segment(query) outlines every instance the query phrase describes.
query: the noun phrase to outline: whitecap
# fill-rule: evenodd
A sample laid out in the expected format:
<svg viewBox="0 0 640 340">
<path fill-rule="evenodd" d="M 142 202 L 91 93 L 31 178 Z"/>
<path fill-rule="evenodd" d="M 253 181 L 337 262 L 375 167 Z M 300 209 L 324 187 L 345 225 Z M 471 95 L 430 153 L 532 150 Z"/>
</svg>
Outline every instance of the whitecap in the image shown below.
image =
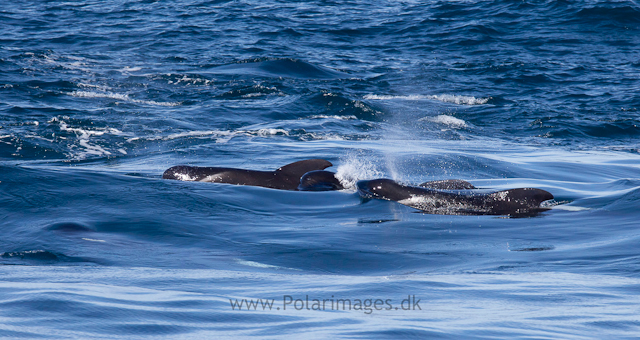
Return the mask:
<svg viewBox="0 0 640 340">
<path fill-rule="evenodd" d="M 283 135 L 288 136 L 289 132 L 283 129 L 264 128 L 257 131 L 257 135 L 262 137 L 272 135 Z M 251 131 L 247 131 L 248 133 L 252 134 L 255 133 Z"/>
<path fill-rule="evenodd" d="M 330 115 L 311 115 L 313 116 L 309 116 L 308 119 L 327 119 L 346 120 L 353 120 L 357 119 L 357 117 L 353 115 L 338 116 Z"/>
<path fill-rule="evenodd" d="M 177 84 L 183 83 L 187 85 L 197 85 L 201 84 L 202 85 L 207 86 L 213 83 L 213 80 L 206 79 L 204 78 L 190 77 L 186 75 L 184 75 L 180 78 L 174 81 L 170 80 L 169 79 L 168 84 L 179 85 Z M 173 76 L 170 74 L 166 75 L 169 76 Z"/>
<path fill-rule="evenodd" d="M 57 123 L 61 131 L 71 132 L 75 134 L 78 141 L 79 146 L 83 148 L 82 151 L 75 155 L 74 158 L 79 159 L 84 159 L 88 156 L 110 156 L 112 153 L 96 143 L 91 141 L 91 137 L 96 136 L 111 135 L 120 136 L 127 135 L 123 132 L 114 128 L 96 128 L 92 130 L 87 129 L 70 127 L 62 118 L 53 117 L 48 123 Z M 61 136 L 60 139 L 67 139 Z"/>
<path fill-rule="evenodd" d="M 209 130 L 203 131 L 197 130 L 195 131 L 191 131 L 172 134 L 168 136 L 161 139 L 167 140 L 171 140 L 186 137 L 203 137 L 215 135 L 216 136 L 227 136 L 232 135 L 237 133 L 235 132 L 219 130 Z M 161 138 L 150 138 L 153 139 L 159 139 Z M 129 140 L 134 140 L 133 138 Z"/>
<path fill-rule="evenodd" d="M 430 95 L 381 95 L 369 94 L 364 96 L 364 99 L 371 100 L 393 100 L 397 99 L 404 100 L 433 100 L 460 105 L 480 105 L 485 104 L 489 101 L 490 97 L 486 98 L 477 98 L 473 96 L 455 95 L 448 94 Z"/>
<path fill-rule="evenodd" d="M 105 156 L 111 155 L 111 153 L 100 146 L 95 144 L 90 144 L 88 139 L 80 139 L 79 142 L 80 146 L 84 147 L 86 149 L 85 150 L 82 154 L 78 155 L 82 158 L 86 158 L 86 155 Z"/>
<path fill-rule="evenodd" d="M 127 139 L 128 143 L 142 139 L 151 141 L 154 140 L 169 140 L 192 137 L 199 138 L 211 137 L 216 139 L 216 143 L 224 143 L 236 136 L 244 136 L 265 137 L 282 135 L 289 136 L 289 131 L 279 128 L 260 128 L 262 129 L 232 131 L 226 130 L 200 130 L 183 132 L 171 134 L 167 136 L 143 137 L 135 137 Z"/>
<path fill-rule="evenodd" d="M 591 210 L 590 208 L 577 206 L 563 205 L 555 205 L 557 206 L 553 206 L 550 208 L 556 210 L 573 211 L 571 212 L 584 211 Z"/>
<path fill-rule="evenodd" d="M 121 71 L 122 73 L 127 72 L 134 72 L 142 70 L 142 68 L 140 67 L 133 67 L 125 66 Z"/>
<path fill-rule="evenodd" d="M 81 238 L 84 240 L 94 242 L 99 242 L 104 243 L 107 241 L 98 239 L 85 238 Z"/>
<path fill-rule="evenodd" d="M 109 92 L 78 91 L 74 91 L 68 94 L 75 97 L 88 98 L 106 98 L 118 100 L 127 102 L 145 104 L 149 105 L 168 106 L 178 106 L 182 103 L 176 102 L 162 102 L 143 100 L 134 99 L 125 94 L 121 94 Z"/>
<path fill-rule="evenodd" d="M 423 121 L 428 121 L 441 124 L 446 125 L 452 128 L 464 128 L 468 127 L 467 123 L 464 120 L 450 116 L 446 115 L 437 115 L 439 116 L 429 117 L 425 117 L 418 120 Z"/>
<path fill-rule="evenodd" d="M 241 265 L 244 265 L 259 268 L 280 269 L 294 270 L 299 271 L 299 269 L 294 268 L 290 268 L 272 265 L 257 262 L 253 261 L 238 259 L 236 259 L 236 262 Z"/>
</svg>

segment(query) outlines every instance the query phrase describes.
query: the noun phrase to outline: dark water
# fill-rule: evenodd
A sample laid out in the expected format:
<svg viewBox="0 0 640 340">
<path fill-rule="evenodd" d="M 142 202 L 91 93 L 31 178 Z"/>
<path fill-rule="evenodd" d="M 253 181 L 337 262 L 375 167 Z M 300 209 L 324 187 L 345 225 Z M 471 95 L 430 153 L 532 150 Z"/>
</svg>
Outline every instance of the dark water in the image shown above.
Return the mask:
<svg viewBox="0 0 640 340">
<path fill-rule="evenodd" d="M 246 1 L 82 1 L 74 2 L 5 2 L 0 9 L 0 228 L 0 338 L 211 338 L 215 337 L 304 338 L 633 338 L 640 332 L 640 286 L 640 154 L 640 6 L 634 1 L 540 1 L 390 2 L 328 1 L 306 2 Z M 295 192 L 220 184 L 167 181 L 159 178 L 166 168 L 179 164 L 270 170 L 306 158 L 326 158 L 345 183 L 386 176 L 410 184 L 457 177 L 487 188 L 537 187 L 555 194 L 550 210 L 532 218 L 430 215 L 393 202 L 360 199 L 353 189 L 336 192 Z M 234 309 L 230 303 L 275 299 L 272 308 Z"/>
</svg>

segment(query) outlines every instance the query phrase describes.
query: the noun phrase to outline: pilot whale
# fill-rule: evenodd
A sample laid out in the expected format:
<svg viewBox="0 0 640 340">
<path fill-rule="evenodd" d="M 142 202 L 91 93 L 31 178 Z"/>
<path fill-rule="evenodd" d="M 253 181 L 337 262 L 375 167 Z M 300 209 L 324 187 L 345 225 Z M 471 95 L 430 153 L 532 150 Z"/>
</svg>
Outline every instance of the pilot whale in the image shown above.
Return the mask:
<svg viewBox="0 0 640 340">
<path fill-rule="evenodd" d="M 423 183 L 419 186 L 406 186 L 389 179 L 361 180 L 356 184 L 358 192 L 362 197 L 396 201 L 402 204 L 433 214 L 464 215 L 508 215 L 521 216 L 532 215 L 549 209 L 540 207 L 541 203 L 554 198 L 552 194 L 544 190 L 532 188 L 521 188 L 498 191 L 476 189 L 472 184 L 459 180 L 448 180 Z"/>
<path fill-rule="evenodd" d="M 330 162 L 322 159 L 310 159 L 296 162 L 283 166 L 273 171 L 262 171 L 217 167 L 200 167 L 180 165 L 169 168 L 163 174 L 161 178 L 188 181 L 211 182 L 243 185 L 258 186 L 262 187 L 285 190 L 297 190 L 301 182 L 301 177 L 305 174 L 312 171 L 325 169 L 334 165 Z"/>
</svg>

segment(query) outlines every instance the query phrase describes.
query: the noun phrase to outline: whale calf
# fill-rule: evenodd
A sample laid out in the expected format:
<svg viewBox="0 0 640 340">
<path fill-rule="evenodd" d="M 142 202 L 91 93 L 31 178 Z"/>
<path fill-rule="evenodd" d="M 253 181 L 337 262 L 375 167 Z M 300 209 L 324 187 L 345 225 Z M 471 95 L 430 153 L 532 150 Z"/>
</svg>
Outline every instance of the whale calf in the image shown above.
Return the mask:
<svg viewBox="0 0 640 340">
<path fill-rule="evenodd" d="M 296 162 L 283 166 L 273 171 L 262 171 L 217 167 L 200 167 L 180 165 L 169 168 L 163 173 L 162 178 L 167 179 L 190 181 L 209 182 L 256 186 L 285 190 L 298 190 L 303 175 L 311 171 L 322 170 L 332 166 L 331 162 L 321 159 L 310 159 Z"/>
<path fill-rule="evenodd" d="M 416 187 L 403 185 L 389 179 L 361 180 L 356 184 L 358 192 L 362 197 L 396 201 L 400 203 L 429 213 L 455 215 L 508 215 L 521 216 L 532 215 L 549 209 L 540 207 L 541 202 L 554 199 L 552 194 L 544 190 L 532 188 L 521 188 L 498 191 L 478 190 L 469 183 L 461 180 L 453 180 L 428 182 Z"/>
</svg>

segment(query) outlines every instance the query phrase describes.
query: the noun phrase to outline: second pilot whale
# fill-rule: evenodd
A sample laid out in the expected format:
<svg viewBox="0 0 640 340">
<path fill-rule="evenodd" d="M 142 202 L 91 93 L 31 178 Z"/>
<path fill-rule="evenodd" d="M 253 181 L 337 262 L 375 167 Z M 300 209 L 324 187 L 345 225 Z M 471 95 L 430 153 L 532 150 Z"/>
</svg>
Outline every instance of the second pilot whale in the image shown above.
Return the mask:
<svg viewBox="0 0 640 340">
<path fill-rule="evenodd" d="M 390 179 L 376 179 L 356 182 L 358 193 L 364 198 L 371 198 L 395 201 L 408 206 L 433 214 L 464 215 L 497 215 L 530 216 L 549 209 L 539 206 L 542 202 L 553 199 L 553 195 L 545 190 L 533 188 L 520 188 L 497 191 L 493 190 L 483 190 L 477 189 L 468 182 L 460 180 L 449 180 L 423 183 L 419 186 L 409 186 L 398 183 Z"/>
</svg>

